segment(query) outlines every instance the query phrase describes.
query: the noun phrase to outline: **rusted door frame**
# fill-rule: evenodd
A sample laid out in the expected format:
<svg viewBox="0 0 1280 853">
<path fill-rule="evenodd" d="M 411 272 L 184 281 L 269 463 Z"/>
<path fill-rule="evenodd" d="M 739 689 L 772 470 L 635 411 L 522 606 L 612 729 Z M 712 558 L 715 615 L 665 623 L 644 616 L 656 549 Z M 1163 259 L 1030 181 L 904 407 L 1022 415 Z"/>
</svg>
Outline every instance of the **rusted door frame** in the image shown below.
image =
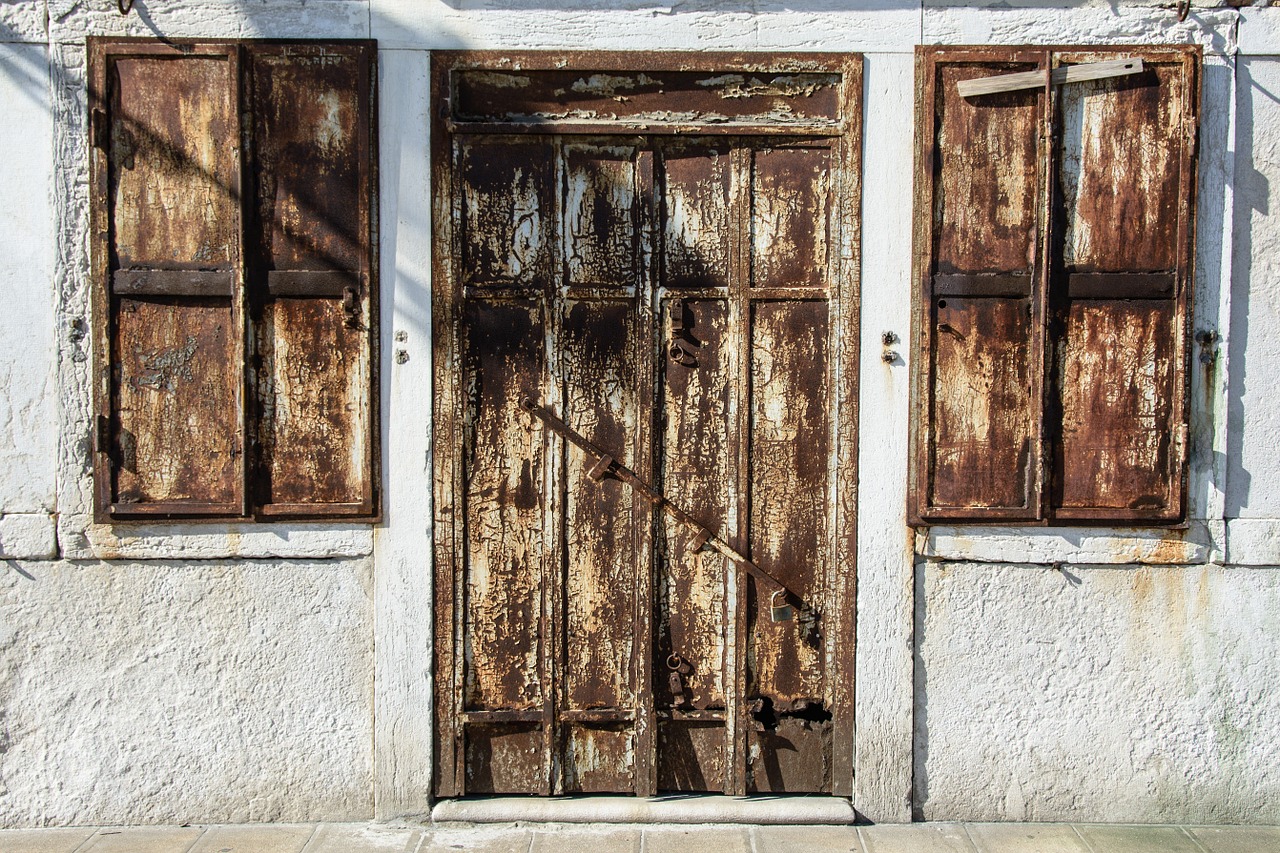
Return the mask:
<svg viewBox="0 0 1280 853">
<path fill-rule="evenodd" d="M 820 293 L 833 307 L 828 352 L 835 353 L 832 430 L 830 536 L 826 546 L 834 584 L 823 604 L 822 640 L 828 665 L 834 725 L 830 792 L 844 797 L 852 794 L 858 382 L 862 111 L 862 60 L 851 54 L 752 54 L 462 51 L 432 54 L 433 366 L 434 601 L 436 796 L 448 797 L 466 794 L 461 616 L 465 594 L 462 569 L 464 473 L 462 463 L 463 417 L 458 340 L 463 289 L 457 201 L 459 181 L 453 155 L 454 135 L 468 133 L 634 136 L 710 135 L 831 138 L 841 183 L 833 183 L 832 248 L 828 256 L 829 286 Z M 458 70 L 685 71 L 734 73 L 814 71 L 842 73 L 839 122 L 755 123 L 600 120 L 571 116 L 540 116 L 535 120 L 510 121 L 483 115 L 460 118 L 451 76 Z M 638 680 L 647 698 L 636 714 L 636 794 L 656 793 L 653 756 L 655 723 L 651 682 L 652 642 L 651 607 L 637 605 L 636 619 Z M 735 682 L 729 691 L 726 794 L 747 793 L 745 735 L 754 722 L 744 701 L 745 669 L 737 660 L 724 662 Z M 749 269 L 749 223 L 740 218 L 740 229 L 730 236 L 739 284 L 729 295 L 731 310 L 741 317 L 769 292 L 746 293 L 743 272 Z M 545 762 L 553 769 L 556 746 L 554 685 L 539 712 L 493 711 L 494 720 L 546 719 Z M 746 450 L 750 410 L 741 405 L 734 428 L 739 459 Z M 560 609 L 544 605 L 538 631 L 545 639 L 555 635 Z M 726 649 L 745 649 L 747 620 L 739 613 Z M 750 381 L 748 342 L 740 335 L 738 362 L 744 389 Z M 637 169 L 642 192 L 651 182 L 651 156 L 642 153 Z M 541 664 L 553 685 L 557 666 L 552 648 L 543 648 Z M 745 531 L 750 509 L 742 499 L 729 529 Z M 739 465 L 738 494 L 747 494 L 751 486 L 745 465 Z M 543 796 L 559 792 L 562 779 L 548 777 L 541 786 Z M 746 600 L 746 577 L 733 572 L 739 602 Z M 639 601 L 653 601 L 651 566 Z M 650 460 L 649 437 L 641 434 L 638 458 Z M 542 593 L 554 602 L 562 594 L 553 581 Z M 554 436 L 547 444 L 554 456 L 564 451 Z M 557 553 L 541 557 L 559 566 L 564 555 Z M 636 546 L 652 551 L 652 543 L 645 534 Z M 648 223 L 641 223 L 641 233 L 652 234 Z M 731 546 L 744 550 L 745 543 L 730 541 Z"/>
</svg>

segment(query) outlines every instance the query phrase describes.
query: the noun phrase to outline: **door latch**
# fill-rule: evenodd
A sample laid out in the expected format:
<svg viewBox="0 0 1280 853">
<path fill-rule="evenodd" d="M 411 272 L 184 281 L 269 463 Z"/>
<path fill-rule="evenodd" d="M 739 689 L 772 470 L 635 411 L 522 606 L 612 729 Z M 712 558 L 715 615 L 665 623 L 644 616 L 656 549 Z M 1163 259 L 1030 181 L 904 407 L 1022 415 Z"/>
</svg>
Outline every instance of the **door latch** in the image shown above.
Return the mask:
<svg viewBox="0 0 1280 853">
<path fill-rule="evenodd" d="M 686 310 L 684 300 L 678 299 L 671 301 L 668 305 L 668 311 L 672 336 L 668 348 L 668 353 L 671 359 L 682 366 L 691 367 L 696 366 L 697 362 L 693 349 L 694 345 L 687 339 Z"/>
</svg>

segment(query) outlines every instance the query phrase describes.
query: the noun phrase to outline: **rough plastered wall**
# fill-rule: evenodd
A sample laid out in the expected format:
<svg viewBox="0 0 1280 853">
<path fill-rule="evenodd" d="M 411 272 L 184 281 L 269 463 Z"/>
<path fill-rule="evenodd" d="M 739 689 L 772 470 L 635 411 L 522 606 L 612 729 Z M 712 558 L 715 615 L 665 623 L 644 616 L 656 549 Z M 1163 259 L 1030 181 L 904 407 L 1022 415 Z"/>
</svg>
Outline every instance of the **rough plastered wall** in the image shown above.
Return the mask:
<svg viewBox="0 0 1280 853">
<path fill-rule="evenodd" d="M 1280 374 L 1271 367 L 1280 317 L 1271 188 L 1280 177 L 1280 64 L 1280 10 L 1223 8 L 1196 0 L 1183 22 L 1171 3 L 1020 0 L 979 5 L 927 0 L 141 0 L 122 18 L 111 0 L 19 0 L 0 5 L 0 138 L 3 142 L 0 329 L 18 345 L 0 349 L 0 560 L 0 825 L 367 818 L 424 813 L 430 784 L 430 322 L 427 68 L 431 49 L 788 50 L 862 51 L 866 60 L 858 592 L 855 805 L 869 819 L 1280 820 L 1280 708 L 1269 686 L 1280 682 L 1276 616 L 1280 611 L 1280 454 L 1273 452 Z M 95 526 L 90 520 L 84 35 L 195 37 L 372 37 L 379 40 L 385 522 L 381 525 Z M 921 43 L 1191 42 L 1205 45 L 1206 63 L 1195 325 L 1224 335 L 1193 379 L 1193 522 L 1186 531 L 938 529 L 917 537 L 905 525 L 909 365 L 879 359 L 883 331 L 909 340 L 914 46 Z"/>
</svg>

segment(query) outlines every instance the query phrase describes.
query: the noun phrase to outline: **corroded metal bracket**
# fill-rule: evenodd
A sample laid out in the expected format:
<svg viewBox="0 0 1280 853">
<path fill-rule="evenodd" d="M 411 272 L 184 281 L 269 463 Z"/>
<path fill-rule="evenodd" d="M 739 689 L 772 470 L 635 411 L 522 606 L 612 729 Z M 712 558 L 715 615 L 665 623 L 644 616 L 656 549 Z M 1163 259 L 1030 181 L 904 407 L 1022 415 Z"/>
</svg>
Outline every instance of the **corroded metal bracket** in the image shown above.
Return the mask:
<svg viewBox="0 0 1280 853">
<path fill-rule="evenodd" d="M 738 552 L 696 519 L 672 502 L 611 455 L 574 430 L 552 412 L 527 396 L 520 401 L 521 408 L 540 420 L 551 430 L 583 451 L 595 461 L 588 473 L 589 479 L 599 483 L 607 476 L 611 476 L 627 484 L 649 503 L 696 531 L 692 544 L 695 551 L 707 547 L 720 553 L 740 568 L 775 589 L 771 615 L 775 621 L 788 621 L 793 618 L 794 611 L 791 606 L 778 604 L 777 599 L 780 593 L 786 602 L 793 602 L 805 610 L 810 610 L 800 597 L 773 575 Z"/>
</svg>

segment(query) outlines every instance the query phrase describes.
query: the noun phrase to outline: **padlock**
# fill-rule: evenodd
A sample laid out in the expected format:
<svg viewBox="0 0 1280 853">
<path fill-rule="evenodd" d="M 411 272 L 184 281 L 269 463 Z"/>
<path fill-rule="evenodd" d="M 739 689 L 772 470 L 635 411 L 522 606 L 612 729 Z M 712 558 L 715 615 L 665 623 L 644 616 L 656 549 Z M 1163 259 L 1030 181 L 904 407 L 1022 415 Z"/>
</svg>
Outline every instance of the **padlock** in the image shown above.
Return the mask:
<svg viewBox="0 0 1280 853">
<path fill-rule="evenodd" d="M 786 593 L 786 589 L 779 589 L 771 596 L 771 620 L 776 623 L 789 621 L 793 618 L 794 610 L 791 604 L 785 599 Z M 779 596 L 784 596 L 783 601 L 779 603 Z"/>
<path fill-rule="evenodd" d="M 673 654 L 668 657 L 667 665 L 670 670 L 669 677 L 669 688 L 672 695 L 672 707 L 678 709 L 683 708 L 686 704 L 684 679 L 692 670 L 691 666 L 678 655 Z"/>
</svg>

